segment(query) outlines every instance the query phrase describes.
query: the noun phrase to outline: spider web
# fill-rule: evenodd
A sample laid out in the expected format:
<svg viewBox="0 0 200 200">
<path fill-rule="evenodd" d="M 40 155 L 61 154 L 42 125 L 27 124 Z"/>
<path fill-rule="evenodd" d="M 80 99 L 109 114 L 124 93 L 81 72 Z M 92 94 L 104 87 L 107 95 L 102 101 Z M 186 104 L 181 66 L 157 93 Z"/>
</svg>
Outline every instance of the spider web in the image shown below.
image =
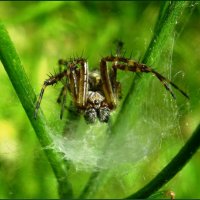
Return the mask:
<svg viewBox="0 0 200 200">
<path fill-rule="evenodd" d="M 178 108 L 176 103 L 158 80 L 150 75 L 141 76 L 142 79 L 139 86 L 137 86 L 134 92 L 134 101 L 129 106 L 131 112 L 128 112 L 122 125 L 118 126 L 117 132 L 111 137 L 109 137 L 109 124 L 103 124 L 98 122 L 94 125 L 86 125 L 83 118 L 78 122 L 76 129 L 70 128 L 72 122 L 68 121 L 66 125 L 71 132 L 64 135 L 57 134 L 57 130 L 51 130 L 52 136 L 54 143 L 50 148 L 52 148 L 62 154 L 64 159 L 73 164 L 76 170 L 85 171 L 98 171 L 110 169 L 125 169 L 126 172 L 127 166 L 131 167 L 138 166 L 141 162 L 146 161 L 151 162 L 151 157 L 155 158 L 161 152 L 166 148 L 167 149 L 173 147 L 176 141 L 172 138 L 180 137 L 179 115 Z M 165 68 L 155 69 L 170 79 L 171 79 L 171 73 L 172 57 L 174 41 L 174 37 L 172 37 L 169 42 L 167 52 L 162 53 L 164 59 L 162 59 L 156 64 L 157 66 L 165 64 Z M 117 110 L 112 116 L 114 120 Z M 174 91 L 178 97 L 178 91 Z M 163 158 L 159 158 L 160 162 Z"/>
</svg>

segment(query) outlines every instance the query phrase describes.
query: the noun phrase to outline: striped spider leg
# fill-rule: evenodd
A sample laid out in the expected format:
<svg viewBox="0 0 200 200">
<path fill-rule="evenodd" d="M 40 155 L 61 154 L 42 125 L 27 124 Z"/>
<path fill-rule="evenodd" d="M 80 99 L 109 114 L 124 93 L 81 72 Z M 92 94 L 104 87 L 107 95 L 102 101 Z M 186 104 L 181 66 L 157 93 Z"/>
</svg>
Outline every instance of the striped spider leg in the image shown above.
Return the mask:
<svg viewBox="0 0 200 200">
<path fill-rule="evenodd" d="M 159 79 L 159 80 L 168 91 L 169 91 L 173 98 L 175 98 L 174 92 L 170 89 L 169 85 L 171 85 L 187 98 L 189 99 L 189 96 L 182 90 L 176 85 L 172 82 L 153 69 L 144 64 L 139 63 L 124 57 L 116 56 L 108 56 L 103 58 L 102 57 L 100 64 L 100 70 L 102 81 L 102 85 L 105 97 L 108 104 L 110 108 L 115 108 L 117 103 L 116 94 L 115 89 L 114 91 L 115 84 L 113 84 L 113 80 L 110 80 L 110 78 L 107 72 L 108 71 L 107 62 L 112 62 L 114 63 L 112 67 L 114 71 L 119 70 L 117 69 L 121 70 L 135 72 L 147 73 L 151 73 L 156 76 L 155 77 Z"/>
<path fill-rule="evenodd" d="M 86 60 L 82 58 L 78 58 L 76 59 L 70 59 L 70 61 L 63 60 L 59 60 L 59 66 L 60 72 L 57 74 L 50 76 L 50 78 L 44 81 L 40 94 L 36 103 L 34 117 L 36 120 L 37 115 L 41 102 L 44 92 L 47 86 L 56 84 L 57 82 L 62 81 L 64 77 L 66 78 L 63 82 L 64 86 L 62 88 L 59 96 L 57 100 L 58 103 L 61 103 L 61 109 L 60 118 L 62 119 L 63 114 L 66 100 L 66 96 L 67 90 L 69 90 L 75 103 L 75 104 L 78 108 L 82 108 L 85 106 L 86 102 L 88 86 L 88 66 Z M 62 65 L 64 66 L 64 70 L 62 72 Z"/>
</svg>

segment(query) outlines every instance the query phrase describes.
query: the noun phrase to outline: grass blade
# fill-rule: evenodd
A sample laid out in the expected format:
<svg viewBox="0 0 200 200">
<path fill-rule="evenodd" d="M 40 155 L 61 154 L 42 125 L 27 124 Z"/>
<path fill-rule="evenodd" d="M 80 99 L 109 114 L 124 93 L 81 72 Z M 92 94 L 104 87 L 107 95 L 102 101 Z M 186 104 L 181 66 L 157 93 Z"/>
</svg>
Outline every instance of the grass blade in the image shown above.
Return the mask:
<svg viewBox="0 0 200 200">
<path fill-rule="evenodd" d="M 49 134 L 48 126 L 44 117 L 39 111 L 37 120 L 34 119 L 34 110 L 35 106 L 36 96 L 25 73 L 18 55 L 10 38 L 6 29 L 2 23 L 0 23 L 0 35 L 1 39 L 0 44 L 0 58 L 3 65 L 16 92 L 25 111 L 34 129 L 41 144 L 51 165 L 58 182 L 59 191 L 60 197 L 66 197 L 70 198 L 72 195 L 71 187 L 67 180 L 67 172 L 66 168 L 58 154 L 51 149 L 46 147 L 52 144 L 52 140 Z"/>
<path fill-rule="evenodd" d="M 188 141 L 179 152 L 163 170 L 151 181 L 141 189 L 134 194 L 126 198 L 129 199 L 133 199 L 146 198 L 148 197 L 159 189 L 176 175 L 185 165 L 192 157 L 196 152 L 198 149 L 200 145 L 200 124 L 199 124 L 189 140 Z"/>
<path fill-rule="evenodd" d="M 188 2 L 180 2 L 166 2 L 162 6 L 161 11 L 162 19 L 158 20 L 155 28 L 155 32 L 153 37 L 145 54 L 142 62 L 149 65 L 153 63 L 161 54 L 163 48 L 164 48 L 167 41 L 166 39 L 173 33 L 176 26 L 177 22 L 179 22 L 181 16 L 184 10 L 188 4 Z M 134 97 L 134 90 L 137 85 L 139 85 L 140 77 L 136 76 L 132 83 L 129 91 L 123 102 L 122 106 L 120 108 L 119 113 L 116 120 L 112 126 L 110 131 L 112 135 L 120 132 L 117 130 L 123 130 L 124 125 L 124 121 L 127 121 L 130 116 L 126 113 L 134 112 L 134 108 L 130 108 L 130 105 L 134 105 L 133 101 Z M 81 198 L 91 198 L 97 193 L 104 182 L 108 179 L 109 175 L 109 170 L 107 173 L 103 172 L 95 173 L 91 175 L 91 179 L 88 182 L 85 189 L 81 195 Z"/>
</svg>

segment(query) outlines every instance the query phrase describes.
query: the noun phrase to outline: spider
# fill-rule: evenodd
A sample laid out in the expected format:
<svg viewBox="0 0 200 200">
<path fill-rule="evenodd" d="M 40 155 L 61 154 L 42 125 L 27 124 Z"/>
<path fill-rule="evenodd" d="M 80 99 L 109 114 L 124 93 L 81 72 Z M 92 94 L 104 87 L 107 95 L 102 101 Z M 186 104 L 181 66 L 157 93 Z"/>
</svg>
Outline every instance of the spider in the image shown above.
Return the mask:
<svg viewBox="0 0 200 200">
<path fill-rule="evenodd" d="M 188 95 L 182 90 L 172 82 L 150 67 L 145 64 L 140 63 L 120 55 L 123 47 L 123 42 L 118 42 L 117 47 L 116 56 L 112 55 L 101 58 L 100 62 L 100 66 L 99 73 L 95 72 L 89 72 L 87 59 L 80 57 L 67 60 L 60 59 L 58 63 L 60 70 L 60 72 L 54 75 L 50 75 L 49 79 L 45 80 L 36 104 L 34 117 L 36 119 L 39 107 L 45 90 L 47 86 L 56 84 L 57 82 L 62 81 L 63 85 L 59 96 L 57 100 L 58 103 L 61 103 L 61 108 L 60 119 L 62 119 L 65 107 L 66 99 L 67 92 L 69 92 L 76 108 L 83 113 L 85 119 L 87 123 L 94 123 L 97 119 L 101 122 L 108 122 L 110 116 L 110 112 L 114 110 L 117 107 L 121 92 L 121 83 L 117 81 L 117 71 L 121 70 L 140 73 L 150 73 L 154 75 L 163 85 L 171 94 L 174 99 L 175 96 L 169 85 L 173 86 L 176 89 L 184 96 L 189 99 Z M 108 63 L 113 64 L 109 69 Z"/>
</svg>

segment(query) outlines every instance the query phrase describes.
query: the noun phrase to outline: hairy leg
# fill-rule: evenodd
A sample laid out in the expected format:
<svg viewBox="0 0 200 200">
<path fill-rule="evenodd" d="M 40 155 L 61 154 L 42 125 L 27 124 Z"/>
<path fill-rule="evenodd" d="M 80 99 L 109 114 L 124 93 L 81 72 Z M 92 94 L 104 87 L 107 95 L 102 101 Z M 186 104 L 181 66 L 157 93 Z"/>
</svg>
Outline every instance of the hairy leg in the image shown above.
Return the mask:
<svg viewBox="0 0 200 200">
<path fill-rule="evenodd" d="M 168 79 L 163 76 L 159 73 L 153 69 L 144 64 L 141 64 L 132 60 L 126 59 L 128 58 L 112 56 L 108 56 L 104 58 L 102 58 L 101 63 L 111 62 L 115 62 L 115 65 L 112 66 L 116 68 L 116 69 L 120 69 L 120 70 L 136 72 L 147 73 L 151 73 L 156 76 L 163 85 L 171 94 L 174 99 L 175 97 L 175 96 L 173 92 L 170 88 L 168 84 L 172 85 L 172 86 L 185 96 L 187 98 L 189 98 L 189 96 L 182 90 L 176 85 Z"/>
<path fill-rule="evenodd" d="M 40 94 L 36 103 L 34 117 L 36 120 L 37 116 L 37 115 L 40 105 L 44 92 L 47 86 L 56 84 L 59 80 L 61 80 L 65 75 L 66 77 L 66 70 L 62 72 L 50 77 L 50 78 L 44 81 Z"/>
</svg>

